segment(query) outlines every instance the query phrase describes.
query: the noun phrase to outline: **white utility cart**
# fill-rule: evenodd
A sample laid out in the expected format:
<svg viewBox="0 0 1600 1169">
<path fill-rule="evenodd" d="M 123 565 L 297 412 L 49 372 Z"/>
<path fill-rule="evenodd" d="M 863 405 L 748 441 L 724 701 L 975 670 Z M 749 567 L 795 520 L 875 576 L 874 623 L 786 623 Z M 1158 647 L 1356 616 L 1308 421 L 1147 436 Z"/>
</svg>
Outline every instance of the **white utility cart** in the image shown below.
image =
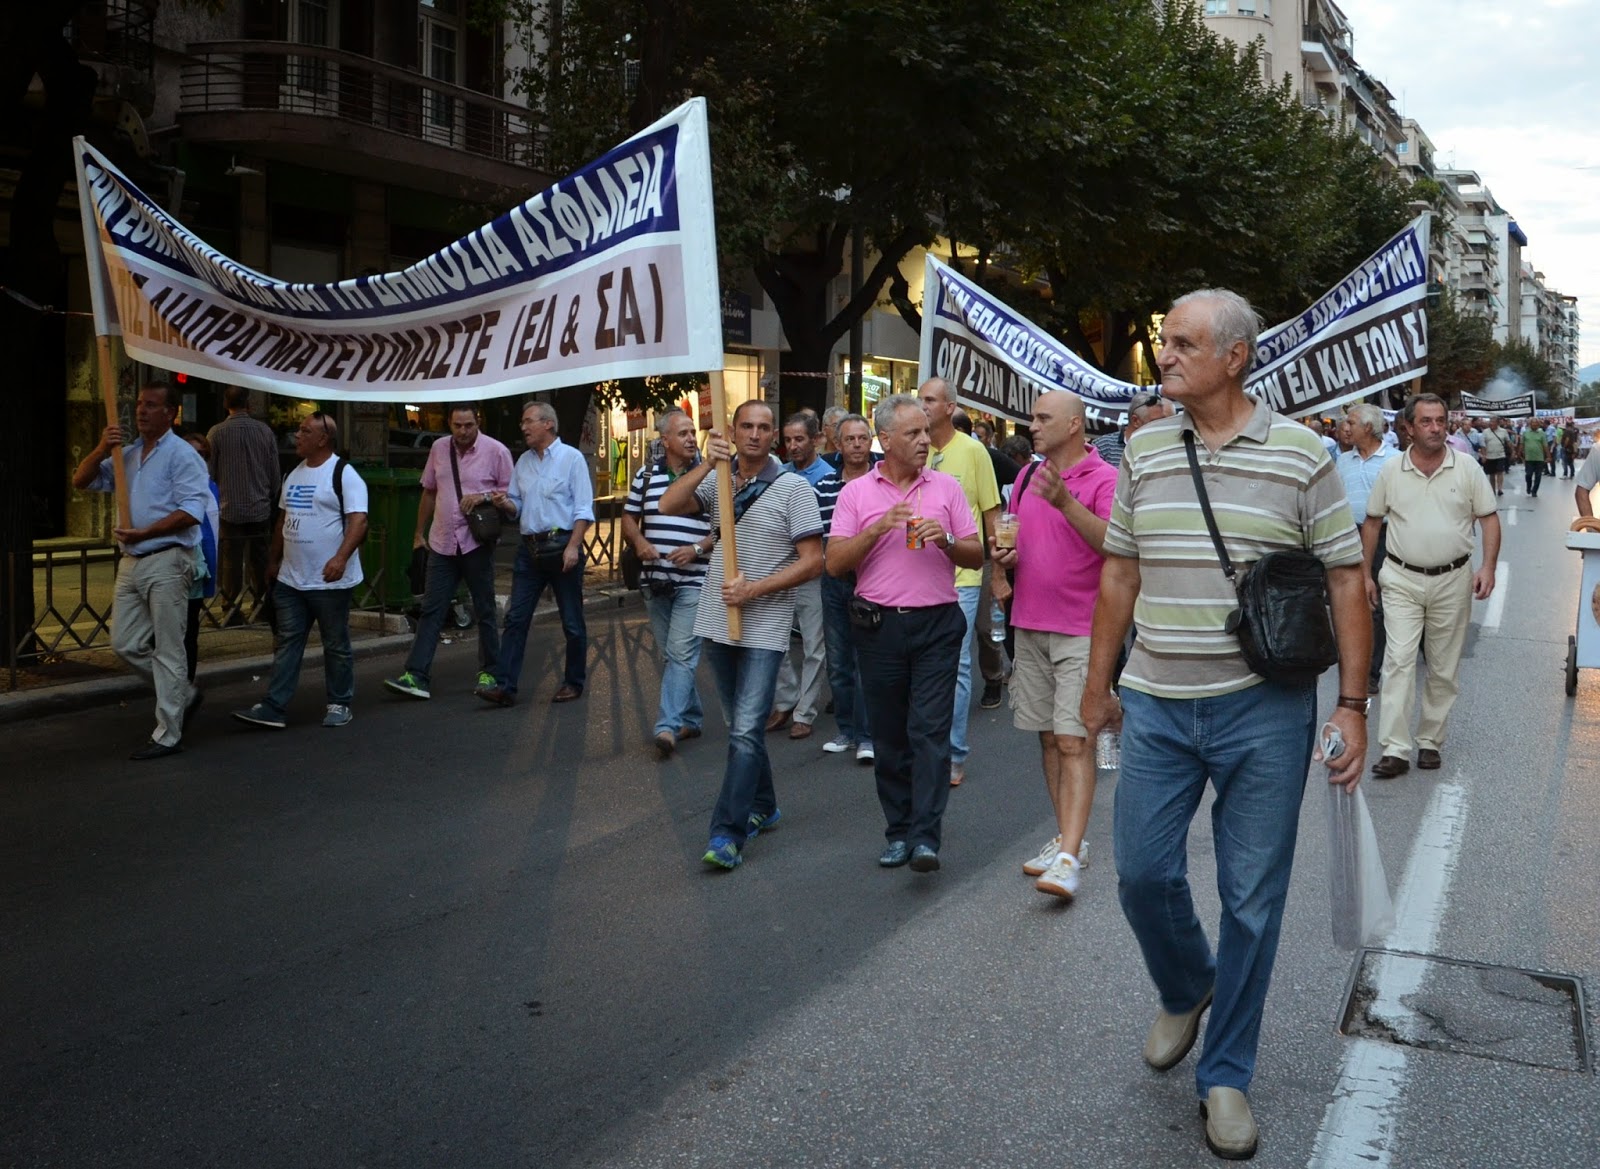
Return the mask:
<svg viewBox="0 0 1600 1169">
<path fill-rule="evenodd" d="M 1576 694 L 1579 668 L 1600 668 L 1600 531 L 1572 531 L 1567 534 L 1567 547 L 1582 552 L 1583 566 L 1575 635 L 1569 636 L 1565 676 L 1565 692 L 1570 697 Z"/>
</svg>

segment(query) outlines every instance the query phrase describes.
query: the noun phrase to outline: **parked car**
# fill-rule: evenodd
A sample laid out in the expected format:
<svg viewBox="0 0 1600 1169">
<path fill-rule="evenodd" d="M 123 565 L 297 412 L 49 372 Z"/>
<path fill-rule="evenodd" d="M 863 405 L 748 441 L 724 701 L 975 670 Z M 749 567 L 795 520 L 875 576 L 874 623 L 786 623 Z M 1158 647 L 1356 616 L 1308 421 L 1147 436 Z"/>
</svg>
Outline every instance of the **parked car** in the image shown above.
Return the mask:
<svg viewBox="0 0 1600 1169">
<path fill-rule="evenodd" d="M 426 465 L 429 449 L 435 441 L 449 436 L 443 432 L 391 428 L 389 432 L 388 452 L 390 466 L 421 469 Z"/>
</svg>

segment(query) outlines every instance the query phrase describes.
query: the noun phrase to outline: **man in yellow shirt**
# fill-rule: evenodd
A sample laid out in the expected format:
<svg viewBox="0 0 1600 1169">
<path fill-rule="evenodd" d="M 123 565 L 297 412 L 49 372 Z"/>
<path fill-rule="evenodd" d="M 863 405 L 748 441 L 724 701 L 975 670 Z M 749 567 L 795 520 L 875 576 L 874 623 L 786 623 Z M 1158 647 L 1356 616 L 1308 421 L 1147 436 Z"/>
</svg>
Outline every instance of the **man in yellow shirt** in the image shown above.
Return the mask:
<svg viewBox="0 0 1600 1169">
<path fill-rule="evenodd" d="M 928 467 L 958 479 L 986 548 L 992 536 L 1001 498 L 988 449 L 975 439 L 956 430 L 952 419 L 956 408 L 956 394 L 941 377 L 923 382 L 918 395 L 928 416 L 931 445 Z M 960 568 L 955 571 L 955 586 L 967 626 L 960 657 L 951 734 L 951 783 L 958 786 L 965 779 L 965 762 L 969 753 L 967 730 L 970 705 L 974 639 L 987 564 L 981 569 Z"/>
</svg>

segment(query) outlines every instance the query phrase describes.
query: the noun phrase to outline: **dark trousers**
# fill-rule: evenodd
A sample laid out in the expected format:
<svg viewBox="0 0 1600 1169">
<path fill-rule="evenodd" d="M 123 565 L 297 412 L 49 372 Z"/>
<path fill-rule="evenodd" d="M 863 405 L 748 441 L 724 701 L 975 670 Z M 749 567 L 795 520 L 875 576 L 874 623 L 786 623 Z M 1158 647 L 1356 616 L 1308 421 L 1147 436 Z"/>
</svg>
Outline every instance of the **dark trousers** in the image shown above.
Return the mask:
<svg viewBox="0 0 1600 1169">
<path fill-rule="evenodd" d="M 471 597 L 478 630 L 478 659 L 481 672 L 491 672 L 499 656 L 499 636 L 496 624 L 493 548 L 481 546 L 461 555 L 442 554 L 430 548 L 427 556 L 426 583 L 414 643 L 404 668 L 426 686 L 443 624 L 459 583 L 465 579 Z"/>
<path fill-rule="evenodd" d="M 1369 690 L 1380 684 L 1386 644 L 1386 636 L 1380 595 L 1380 606 L 1372 611 L 1373 632 L 1372 637 L 1372 653 L 1369 669 Z M 1376 583 L 1380 571 L 1386 560 L 1387 550 L 1386 540 L 1387 528 L 1386 523 L 1381 526 L 1371 569 L 1372 577 Z"/>
<path fill-rule="evenodd" d="M 516 693 L 526 648 L 528 630 L 538 601 L 548 585 L 555 598 L 566 642 L 564 682 L 580 689 L 585 685 L 587 637 L 583 609 L 583 559 L 581 551 L 576 565 L 569 571 L 545 571 L 529 547 L 526 540 L 519 544 L 513 571 L 513 586 L 505 615 L 499 658 L 493 669 L 497 685 L 509 693 Z"/>
<path fill-rule="evenodd" d="M 218 592 L 222 600 L 224 613 L 248 613 L 250 608 L 242 590 L 246 583 L 256 602 L 255 616 L 271 622 L 272 592 L 267 583 L 266 570 L 273 521 L 269 519 L 250 523 L 233 523 L 221 519 L 218 537 Z"/>
<path fill-rule="evenodd" d="M 196 675 L 198 655 L 198 633 L 202 618 L 203 598 L 189 598 L 184 642 L 188 681 L 193 683 Z"/>
<path fill-rule="evenodd" d="M 950 791 L 951 731 L 957 670 L 967 623 L 958 603 L 899 612 L 885 607 L 882 624 L 877 630 L 856 630 L 858 656 L 874 743 L 876 788 L 886 821 L 885 838 L 938 849 L 941 839 L 941 822 Z"/>
<path fill-rule="evenodd" d="M 1545 473 L 1545 465 L 1544 461 L 1526 460 L 1525 465 L 1525 490 L 1531 496 L 1536 495 Z"/>
</svg>

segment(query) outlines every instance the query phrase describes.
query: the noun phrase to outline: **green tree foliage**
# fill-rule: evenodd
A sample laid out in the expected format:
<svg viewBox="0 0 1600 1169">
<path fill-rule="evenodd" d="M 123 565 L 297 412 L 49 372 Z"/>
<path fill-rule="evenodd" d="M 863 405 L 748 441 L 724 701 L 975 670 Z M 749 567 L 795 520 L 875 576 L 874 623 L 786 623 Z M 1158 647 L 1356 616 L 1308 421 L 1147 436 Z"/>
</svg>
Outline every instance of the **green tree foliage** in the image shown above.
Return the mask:
<svg viewBox="0 0 1600 1169">
<path fill-rule="evenodd" d="M 1453 404 L 1459 404 L 1459 394 L 1479 392 L 1498 367 L 1491 322 L 1487 316 L 1464 309 L 1452 291 L 1445 288 L 1438 306 L 1427 311 L 1429 371 L 1423 378 L 1423 390 L 1436 394 Z"/>
<path fill-rule="evenodd" d="M 1299 310 L 1407 221 L 1405 191 L 1381 173 L 1371 150 L 1263 80 L 1260 58 L 1217 39 L 1190 4 L 1130 5 L 1112 0 L 959 0 L 933 5 L 894 0 L 581 0 L 511 2 L 529 62 L 517 81 L 548 125 L 551 169 L 577 166 L 692 93 L 707 96 L 712 121 L 713 166 L 723 280 L 753 269 L 782 321 L 790 345 L 785 370 L 823 371 L 832 348 L 880 298 L 909 250 L 943 235 L 977 247 L 976 275 L 1110 369 L 1145 338 L 1142 323 L 1183 290 L 1225 284 L 1249 296 L 1271 320 Z M 842 303 L 831 296 L 856 228 L 877 256 L 860 291 Z M 1092 315 L 1110 321 L 1109 345 L 1094 354 L 1081 324 Z M 806 400 L 825 383 L 811 378 L 785 387 L 787 399 Z M 913 322 L 903 283 L 890 288 Z"/>
<path fill-rule="evenodd" d="M 1521 338 L 1513 338 L 1504 343 L 1498 343 L 1493 346 L 1490 360 L 1495 371 L 1509 370 L 1537 394 L 1539 406 L 1552 408 L 1566 404 L 1555 369 L 1542 357 L 1534 344 Z"/>
</svg>

